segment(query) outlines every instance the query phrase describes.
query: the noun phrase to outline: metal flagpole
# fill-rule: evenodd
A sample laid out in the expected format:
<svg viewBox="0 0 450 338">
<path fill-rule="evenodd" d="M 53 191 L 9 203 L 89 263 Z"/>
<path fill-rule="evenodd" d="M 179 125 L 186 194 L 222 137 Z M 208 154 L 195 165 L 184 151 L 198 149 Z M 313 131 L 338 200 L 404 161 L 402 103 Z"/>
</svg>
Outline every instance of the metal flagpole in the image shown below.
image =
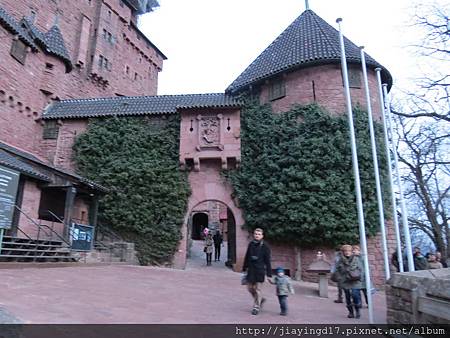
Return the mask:
<svg viewBox="0 0 450 338">
<path fill-rule="evenodd" d="M 382 198 L 382 194 L 379 173 L 375 136 L 370 96 L 367 73 L 365 55 L 363 45 L 360 48 L 363 76 L 364 81 L 368 115 L 370 135 L 374 168 L 375 179 L 376 185 L 377 197 L 381 235 L 383 255 L 386 281 L 390 279 L 390 273 L 388 253 L 387 245 L 386 240 L 386 235 L 384 213 L 384 208 Z"/>
<path fill-rule="evenodd" d="M 4 231 L 4 230 L 2 227 L 0 230 L 0 253 L 1 255 L 2 246 Z"/>
<path fill-rule="evenodd" d="M 391 167 L 392 163 L 389 144 L 387 125 L 385 114 L 384 100 L 383 95 L 381 79 L 381 68 L 375 68 L 376 73 L 378 86 L 380 106 L 381 114 L 383 123 L 385 147 L 386 152 L 388 173 L 391 193 L 391 200 L 393 211 L 393 217 L 397 248 L 397 254 L 400 272 L 404 272 L 403 263 L 403 259 L 401 242 L 399 225 L 398 221 L 397 208 L 392 171 Z"/>
<path fill-rule="evenodd" d="M 359 171 L 355 135 L 353 121 L 351 101 L 348 78 L 344 41 L 341 29 L 341 23 L 342 19 L 338 18 L 336 21 L 339 26 L 339 34 L 341 54 L 341 61 L 344 84 L 347 109 L 351 144 L 353 170 L 354 174 L 356 198 L 358 215 L 360 240 L 364 264 L 364 270 L 366 282 L 366 286 L 368 301 L 369 323 L 373 324 L 373 315 L 372 298 L 370 280 L 371 280 L 370 275 L 368 260 L 366 237 L 365 231 L 362 198 L 361 193 Z"/>
<path fill-rule="evenodd" d="M 394 136 L 391 115 L 390 107 L 388 99 L 387 86 L 385 83 L 383 86 L 383 90 L 385 98 L 386 113 L 388 120 L 388 128 L 390 132 L 392 143 L 394 159 L 394 164 L 397 178 L 397 182 L 399 191 L 400 199 L 400 205 L 402 213 L 402 223 L 404 235 L 405 243 L 405 248 L 407 252 L 408 271 L 415 271 L 412 253 L 411 241 L 409 228 L 408 221 L 408 215 L 403 194 L 401 180 L 400 182 L 400 177 L 397 152 L 394 148 Z"/>
</svg>

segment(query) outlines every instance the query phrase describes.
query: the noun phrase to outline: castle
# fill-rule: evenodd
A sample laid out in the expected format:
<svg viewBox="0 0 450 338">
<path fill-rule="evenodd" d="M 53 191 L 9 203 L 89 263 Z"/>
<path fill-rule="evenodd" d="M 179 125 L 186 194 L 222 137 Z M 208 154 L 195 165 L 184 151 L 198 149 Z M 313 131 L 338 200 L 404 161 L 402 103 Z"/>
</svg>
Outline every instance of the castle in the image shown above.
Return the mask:
<svg viewBox="0 0 450 338">
<path fill-rule="evenodd" d="M 190 170 L 188 176 L 192 192 L 182 231 L 183 237 L 173 261 L 175 267 L 184 268 L 187 257 L 187 240 L 199 229 L 194 229 L 193 219 L 198 212 L 215 209 L 217 222 L 226 219 L 232 264 L 236 270 L 240 269 L 249 237 L 248 232 L 242 229 L 244 219 L 241 211 L 231 196 L 232 188 L 220 178 L 220 170 L 238 167 L 240 162 L 240 104 L 236 97 L 242 93 L 249 93 L 272 106 L 274 113 L 282 113 L 296 104 L 318 103 L 332 114 L 341 114 L 346 110 L 341 71 L 338 31 L 308 8 L 288 27 L 221 93 L 174 95 L 156 95 L 158 74 L 162 69 L 165 56 L 137 27 L 137 16 L 151 10 L 144 2 L 129 0 L 32 1 L 22 0 L 2 0 L 0 7 L 0 168 L 18 174 L 17 193 L 14 202 L 26 215 L 43 223 L 53 220 L 45 210 L 51 209 L 62 220 L 76 220 L 82 223 L 96 224 L 98 199 L 108 189 L 75 174 L 72 159 L 72 146 L 77 135 L 85 131 L 91 120 L 111 116 L 151 116 L 157 118 L 175 113 L 181 115 L 179 160 L 181 169 Z M 315 257 L 313 250 L 273 245 L 273 263 L 286 266 L 289 271 L 307 278 L 306 268 Z M 359 48 L 349 40 L 345 39 L 352 102 L 365 107 L 365 101 Z M 372 105 L 379 108 L 375 68 L 380 67 L 383 82 L 393 86 L 390 72 L 366 54 Z M 369 256 L 376 285 L 383 283 L 382 256 L 378 237 L 368 239 Z M 10 215 L 10 235 L 17 235 L 18 226 L 30 236 L 35 235 L 35 227 L 21 212 L 15 211 Z M 68 236 L 68 222 L 60 222 L 57 231 L 63 236 Z M 220 202 L 226 209 L 208 206 L 209 202 Z"/>
</svg>

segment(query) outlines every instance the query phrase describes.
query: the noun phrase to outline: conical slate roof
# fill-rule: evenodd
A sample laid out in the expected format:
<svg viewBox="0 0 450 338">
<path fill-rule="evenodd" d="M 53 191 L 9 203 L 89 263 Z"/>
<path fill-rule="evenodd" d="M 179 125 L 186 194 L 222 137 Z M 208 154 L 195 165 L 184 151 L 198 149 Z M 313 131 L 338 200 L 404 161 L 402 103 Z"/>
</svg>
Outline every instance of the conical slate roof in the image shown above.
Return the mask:
<svg viewBox="0 0 450 338">
<path fill-rule="evenodd" d="M 298 68 L 311 66 L 321 64 L 340 63 L 340 55 L 339 32 L 333 27 L 311 10 L 306 10 L 271 43 L 231 84 L 226 90 L 227 93 L 233 94 L 245 89 L 248 85 L 253 85 L 280 73 Z M 360 63 L 360 49 L 352 42 L 348 39 L 344 37 L 347 63 Z M 382 80 L 392 86 L 392 78 L 387 69 L 382 66 L 366 53 L 366 62 L 368 66 L 373 68 L 382 67 Z"/>
<path fill-rule="evenodd" d="M 61 59 L 64 63 L 66 67 L 66 72 L 70 72 L 73 67 L 70 57 L 65 45 L 64 39 L 60 30 L 59 26 L 56 24 L 54 25 L 45 33 L 39 30 L 29 18 L 23 17 L 21 21 L 20 20 L 20 25 L 25 28 L 25 32 L 26 32 L 29 38 L 43 48 L 46 53 L 53 55 Z"/>
<path fill-rule="evenodd" d="M 65 46 L 64 40 L 61 32 L 58 25 L 54 24 L 50 29 L 44 36 L 47 50 L 47 52 L 56 56 L 57 57 L 61 58 L 64 62 L 66 66 L 66 70 L 69 71 L 72 69 L 72 63 L 68 52 Z"/>
</svg>

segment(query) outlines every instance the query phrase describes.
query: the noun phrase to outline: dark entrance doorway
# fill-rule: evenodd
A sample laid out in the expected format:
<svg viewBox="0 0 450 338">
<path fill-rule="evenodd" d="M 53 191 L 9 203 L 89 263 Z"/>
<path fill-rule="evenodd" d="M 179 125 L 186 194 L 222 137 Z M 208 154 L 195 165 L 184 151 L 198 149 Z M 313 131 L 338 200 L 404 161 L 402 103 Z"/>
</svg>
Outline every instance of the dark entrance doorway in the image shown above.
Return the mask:
<svg viewBox="0 0 450 338">
<path fill-rule="evenodd" d="M 206 200 L 193 207 L 187 224 L 187 261 L 188 267 L 201 267 L 206 266 L 206 255 L 204 251 L 205 243 L 204 229 L 208 227 L 210 233 L 214 236 L 221 234 L 222 238 L 221 245 L 214 245 L 212 256 L 212 268 L 217 268 L 232 267 L 236 260 L 236 222 L 232 210 L 223 202 L 216 200 Z"/>
<path fill-rule="evenodd" d="M 202 233 L 204 229 L 208 226 L 208 215 L 205 213 L 197 213 L 193 215 L 192 222 L 192 229 L 191 238 L 194 240 L 198 240 L 202 239 Z"/>
</svg>

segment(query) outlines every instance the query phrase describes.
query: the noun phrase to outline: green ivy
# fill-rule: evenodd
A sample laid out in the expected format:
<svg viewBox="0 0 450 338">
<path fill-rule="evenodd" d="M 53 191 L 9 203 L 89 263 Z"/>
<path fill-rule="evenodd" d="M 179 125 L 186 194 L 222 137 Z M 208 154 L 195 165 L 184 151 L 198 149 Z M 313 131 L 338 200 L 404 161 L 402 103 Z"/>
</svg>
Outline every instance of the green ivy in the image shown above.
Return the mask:
<svg viewBox="0 0 450 338">
<path fill-rule="evenodd" d="M 265 229 L 267 237 L 275 242 L 306 246 L 322 244 L 334 245 L 357 242 L 359 238 L 357 214 L 348 127 L 347 116 L 334 117 L 315 105 L 298 106 L 287 112 L 280 114 L 274 114 L 268 105 L 264 106 L 249 102 L 241 114 L 241 131 L 242 163 L 238 170 L 223 173 L 231 182 L 245 218 L 245 227 L 250 230 L 260 226 Z M 362 193 L 363 197 L 366 233 L 373 236 L 379 229 L 378 208 L 367 115 L 359 108 L 354 111 L 354 122 L 357 133 L 357 144 Z M 384 146 L 379 136 L 377 144 L 382 182 L 387 182 Z M 383 183 L 385 209 L 388 210 L 387 186 Z M 379 124 L 375 123 L 376 135 L 381 136 L 382 130 Z"/>
<path fill-rule="evenodd" d="M 101 199 L 99 209 L 99 218 L 122 235 L 126 239 L 135 242 L 140 264 L 163 264 L 170 261 L 181 238 L 181 228 L 190 192 L 186 174 L 179 170 L 179 116 L 170 116 L 166 118 L 125 117 L 96 120 L 90 123 L 87 131 L 78 137 L 74 145 L 75 160 L 80 174 L 105 186 L 112 191 Z"/>
</svg>

